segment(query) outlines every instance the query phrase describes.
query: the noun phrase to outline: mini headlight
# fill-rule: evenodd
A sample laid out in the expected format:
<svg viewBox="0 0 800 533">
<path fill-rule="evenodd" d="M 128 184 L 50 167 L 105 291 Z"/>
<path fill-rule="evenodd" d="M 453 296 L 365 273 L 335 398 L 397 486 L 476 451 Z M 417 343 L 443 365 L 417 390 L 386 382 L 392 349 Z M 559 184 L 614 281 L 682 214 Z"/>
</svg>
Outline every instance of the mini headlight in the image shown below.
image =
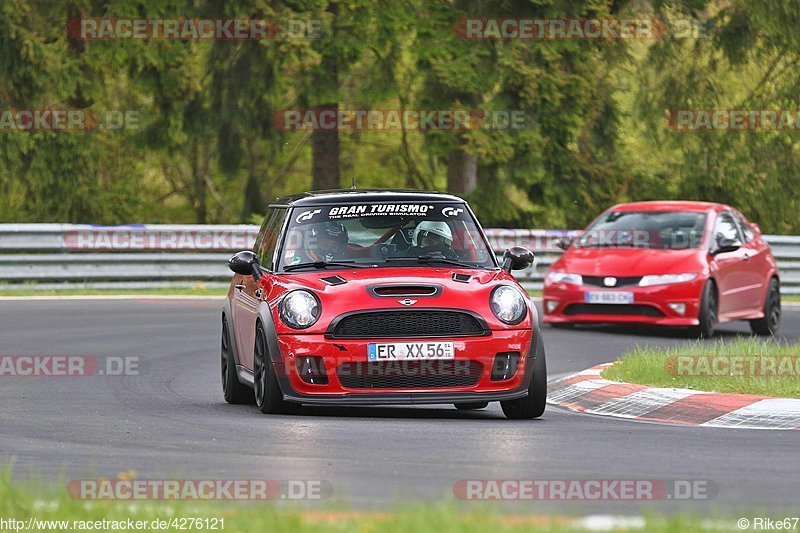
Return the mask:
<svg viewBox="0 0 800 533">
<path fill-rule="evenodd" d="M 697 278 L 697 274 L 689 273 L 684 274 L 653 275 L 644 276 L 639 283 L 640 286 L 648 286 L 679 283 L 691 281 Z"/>
<path fill-rule="evenodd" d="M 547 279 L 552 282 L 557 283 L 564 283 L 578 285 L 582 285 L 583 283 L 582 276 L 578 274 L 554 271 L 552 271 L 547 274 Z"/>
<path fill-rule="evenodd" d="M 304 290 L 295 290 L 286 294 L 279 305 L 279 313 L 283 322 L 290 327 L 296 329 L 304 329 L 313 325 L 318 319 L 321 313 L 321 305 L 317 297 L 311 292 Z"/>
<path fill-rule="evenodd" d="M 520 291 L 513 287 L 506 285 L 501 285 L 493 290 L 490 297 L 490 305 L 494 314 L 498 319 L 507 324 L 512 325 L 520 323 L 525 318 L 527 311 L 527 306 L 524 298 Z"/>
</svg>

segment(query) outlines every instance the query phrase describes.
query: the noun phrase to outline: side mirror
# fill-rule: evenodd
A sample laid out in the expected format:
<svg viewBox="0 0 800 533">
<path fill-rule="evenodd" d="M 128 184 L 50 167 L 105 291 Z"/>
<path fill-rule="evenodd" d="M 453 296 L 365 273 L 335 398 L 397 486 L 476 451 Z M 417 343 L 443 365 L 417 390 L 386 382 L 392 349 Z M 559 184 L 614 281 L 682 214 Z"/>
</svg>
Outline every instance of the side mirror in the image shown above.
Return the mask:
<svg viewBox="0 0 800 533">
<path fill-rule="evenodd" d="M 754 232 L 757 236 L 760 236 L 762 233 L 760 226 L 758 224 L 752 223 L 751 226 Z"/>
<path fill-rule="evenodd" d="M 566 237 L 564 238 L 558 239 L 555 243 L 556 246 L 561 249 L 566 251 L 572 244 L 574 239 L 572 238 Z"/>
<path fill-rule="evenodd" d="M 503 256 L 502 268 L 510 273 L 513 270 L 521 270 L 527 268 L 532 265 L 535 259 L 533 252 L 526 248 L 522 247 L 513 247 L 510 249 L 506 250 Z"/>
<path fill-rule="evenodd" d="M 726 253 L 735 251 L 739 249 L 743 244 L 736 239 L 725 238 L 718 236 L 717 240 L 717 244 L 716 248 L 712 251 L 712 255 L 716 255 L 722 253 Z"/>
<path fill-rule="evenodd" d="M 253 275 L 255 280 L 258 281 L 262 274 L 257 256 L 251 251 L 240 251 L 233 255 L 228 261 L 229 268 L 235 273 L 243 275 Z"/>
</svg>

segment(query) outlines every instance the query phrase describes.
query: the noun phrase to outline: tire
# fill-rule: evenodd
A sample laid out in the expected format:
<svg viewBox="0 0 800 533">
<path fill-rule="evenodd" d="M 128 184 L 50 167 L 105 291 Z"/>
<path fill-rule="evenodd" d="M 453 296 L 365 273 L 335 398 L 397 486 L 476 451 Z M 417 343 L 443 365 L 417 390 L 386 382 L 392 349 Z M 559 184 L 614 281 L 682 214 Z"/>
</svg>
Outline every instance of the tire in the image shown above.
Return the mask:
<svg viewBox="0 0 800 533">
<path fill-rule="evenodd" d="M 537 344 L 535 356 L 533 363 L 533 374 L 528 391 L 528 396 L 519 399 L 506 401 L 501 401 L 501 407 L 506 417 L 510 419 L 531 419 L 540 417 L 544 412 L 546 407 L 547 387 L 547 375 L 545 351 L 543 342 L 540 331 L 538 328 L 534 331 L 537 336 L 534 340 Z"/>
<path fill-rule="evenodd" d="M 768 287 L 767 295 L 764 308 L 764 317 L 760 319 L 750 320 L 750 324 L 751 330 L 754 334 L 764 336 L 777 336 L 780 330 L 781 304 L 780 286 L 777 279 L 772 278 Z"/>
<path fill-rule="evenodd" d="M 705 284 L 703 290 L 700 309 L 698 314 L 699 324 L 690 328 L 691 335 L 695 337 L 709 339 L 713 337 L 716 326 L 718 322 L 718 296 L 716 287 L 713 281 L 709 280 Z"/>
<path fill-rule="evenodd" d="M 296 406 L 285 401 L 279 386 L 270 357 L 265 332 L 259 322 L 257 328 L 254 355 L 254 395 L 256 405 L 263 414 L 277 414 L 290 413 L 296 411 Z"/>
<path fill-rule="evenodd" d="M 240 383 L 236 371 L 235 362 L 231 345 L 231 339 L 226 319 L 224 317 L 222 323 L 221 346 L 221 374 L 223 395 L 226 401 L 231 404 L 253 404 L 253 394 L 251 389 L 246 385 Z"/>
<path fill-rule="evenodd" d="M 459 410 L 466 410 L 464 411 L 473 410 L 477 410 L 485 408 L 488 406 L 488 402 L 472 402 L 468 403 L 462 403 L 454 404 L 455 408 Z"/>
</svg>

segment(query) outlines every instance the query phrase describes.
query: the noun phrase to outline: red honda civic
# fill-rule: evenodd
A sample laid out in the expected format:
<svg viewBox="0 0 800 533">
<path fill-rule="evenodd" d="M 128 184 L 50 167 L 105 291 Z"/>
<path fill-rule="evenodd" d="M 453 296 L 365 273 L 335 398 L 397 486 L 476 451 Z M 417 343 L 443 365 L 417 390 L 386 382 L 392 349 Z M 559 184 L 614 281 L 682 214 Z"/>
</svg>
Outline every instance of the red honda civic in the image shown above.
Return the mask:
<svg viewBox="0 0 800 533">
<path fill-rule="evenodd" d="M 325 405 L 451 404 L 460 409 L 480 409 L 497 400 L 508 418 L 526 419 L 541 416 L 545 408 L 547 379 L 545 355 L 536 308 L 510 271 L 529 267 L 534 255 L 524 247 L 507 250 L 500 265 L 471 209 L 460 197 L 428 192 L 351 190 L 309 193 L 279 200 L 270 205 L 253 250 L 236 253 L 228 262 L 234 276 L 222 314 L 221 372 L 224 397 L 230 403 L 255 403 L 263 413 L 287 412 L 302 404 Z"/>
<path fill-rule="evenodd" d="M 580 323 L 634 323 L 690 327 L 697 336 L 712 337 L 717 324 L 735 320 L 748 320 L 753 332 L 760 335 L 778 335 L 781 310 L 779 272 L 769 246 L 762 238 L 759 227 L 749 222 L 735 209 L 723 204 L 683 201 L 654 201 L 616 205 L 602 214 L 573 242 L 562 243 L 566 251 L 549 269 L 545 279 L 543 295 L 544 321 L 556 327 L 565 327 Z"/>
</svg>

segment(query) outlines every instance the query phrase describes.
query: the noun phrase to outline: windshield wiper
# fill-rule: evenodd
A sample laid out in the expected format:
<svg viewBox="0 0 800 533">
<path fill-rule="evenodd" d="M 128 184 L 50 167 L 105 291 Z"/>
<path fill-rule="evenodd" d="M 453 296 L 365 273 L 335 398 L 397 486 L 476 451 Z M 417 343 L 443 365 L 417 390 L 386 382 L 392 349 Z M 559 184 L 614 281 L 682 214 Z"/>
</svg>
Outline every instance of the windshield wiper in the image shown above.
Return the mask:
<svg viewBox="0 0 800 533">
<path fill-rule="evenodd" d="M 324 261 L 308 262 L 285 266 L 283 271 L 287 272 L 307 268 L 324 269 L 331 266 L 335 267 L 358 268 L 368 268 L 368 265 L 358 265 L 355 261 L 347 260 L 341 261 Z"/>
<path fill-rule="evenodd" d="M 421 264 L 440 263 L 466 268 L 481 268 L 476 265 L 470 264 L 448 259 L 443 257 L 422 256 L 420 257 L 389 257 L 384 260 L 388 261 L 403 261 L 401 260 L 410 261 L 408 260 L 415 261 Z"/>
</svg>

